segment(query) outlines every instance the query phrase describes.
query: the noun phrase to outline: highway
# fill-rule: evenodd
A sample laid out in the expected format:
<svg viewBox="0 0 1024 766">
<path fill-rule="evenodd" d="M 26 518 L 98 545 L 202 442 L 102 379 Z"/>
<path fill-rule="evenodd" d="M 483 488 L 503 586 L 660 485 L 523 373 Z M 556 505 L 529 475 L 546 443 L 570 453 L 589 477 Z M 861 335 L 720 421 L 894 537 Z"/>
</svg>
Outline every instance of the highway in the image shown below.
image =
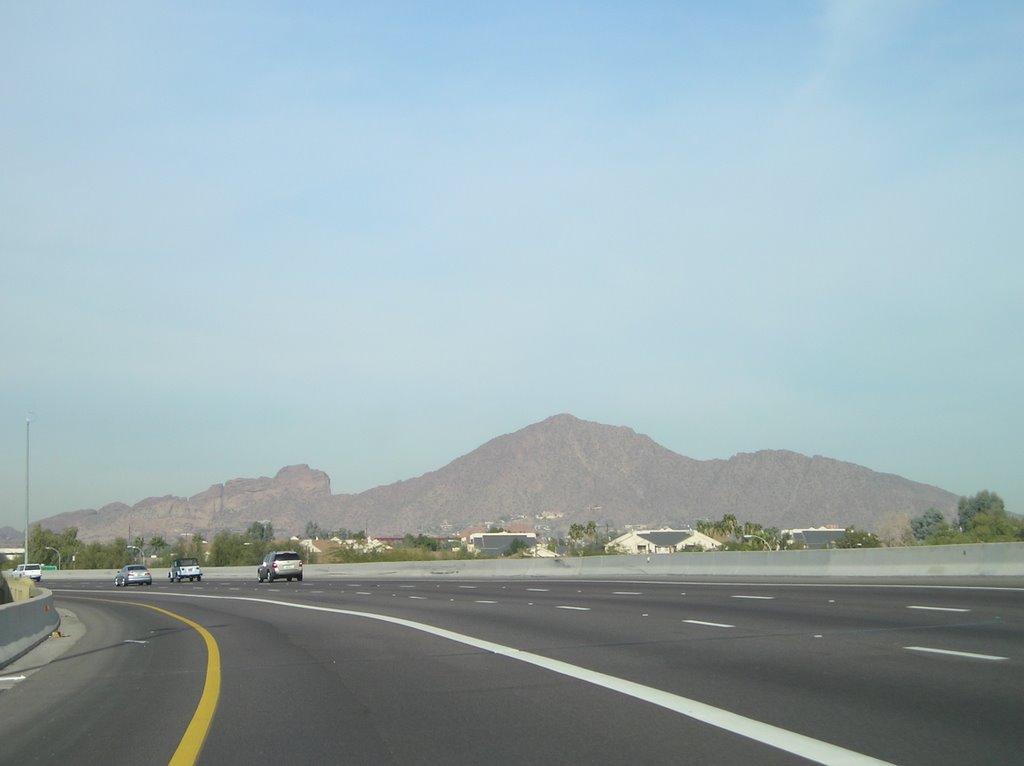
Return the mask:
<svg viewBox="0 0 1024 766">
<path fill-rule="evenodd" d="M 1024 745 L 1024 589 L 980 579 L 958 583 L 922 579 L 914 585 L 878 581 L 664 580 L 362 580 L 308 577 L 301 583 L 219 580 L 115 589 L 108 581 L 49 582 L 59 607 L 78 619 L 65 622 L 70 647 L 48 662 L 27 660 L 26 679 L 0 684 L 0 736 L 4 763 L 147 764 L 187 763 L 436 764 L 519 764 L 527 762 L 598 764 L 939 764 L 1020 764 Z"/>
</svg>

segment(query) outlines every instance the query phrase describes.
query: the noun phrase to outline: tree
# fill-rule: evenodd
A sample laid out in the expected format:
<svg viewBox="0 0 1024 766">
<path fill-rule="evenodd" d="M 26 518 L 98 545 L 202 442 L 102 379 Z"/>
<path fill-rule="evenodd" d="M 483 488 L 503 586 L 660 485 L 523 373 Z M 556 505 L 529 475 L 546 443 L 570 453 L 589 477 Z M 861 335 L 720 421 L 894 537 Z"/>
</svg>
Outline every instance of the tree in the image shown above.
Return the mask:
<svg viewBox="0 0 1024 766">
<path fill-rule="evenodd" d="M 328 537 L 329 535 L 320 527 L 318 523 L 311 521 L 307 521 L 305 527 L 304 538 L 319 539 Z"/>
<path fill-rule="evenodd" d="M 574 523 L 570 525 L 568 534 L 571 541 L 572 541 L 574 549 L 578 549 L 580 544 L 586 533 L 586 527 L 583 525 L 578 523 Z"/>
<path fill-rule="evenodd" d="M 438 551 L 440 547 L 440 541 L 436 538 L 420 534 L 414 537 L 410 532 L 403 537 L 401 545 L 407 548 L 419 548 L 428 551 L 434 552 Z"/>
<path fill-rule="evenodd" d="M 221 531 L 215 536 L 211 546 L 209 561 L 210 566 L 234 566 L 257 565 L 263 557 L 273 546 L 273 541 L 254 540 L 248 533 L 244 535 L 227 531 Z"/>
<path fill-rule="evenodd" d="M 923 541 L 941 531 L 949 526 L 946 520 L 941 512 L 934 508 L 930 508 L 921 515 L 910 520 L 912 533 L 915 539 L 919 541 Z"/>
<path fill-rule="evenodd" d="M 149 546 L 157 556 L 160 556 L 163 549 L 169 547 L 164 538 L 160 535 L 155 535 L 149 539 Z"/>
<path fill-rule="evenodd" d="M 274 532 L 272 523 L 269 521 L 262 522 L 254 521 L 247 530 L 246 536 L 254 540 L 264 542 L 272 542 L 274 539 Z"/>
<path fill-rule="evenodd" d="M 75 556 L 83 544 L 77 538 L 78 531 L 77 527 L 69 527 L 58 533 L 44 528 L 37 524 L 30 528 L 29 545 L 29 559 L 31 563 L 52 561 L 56 565 L 58 558 L 63 568 L 70 568 L 75 563 Z M 53 553 L 53 550 L 59 551 L 59 556 Z"/>
<path fill-rule="evenodd" d="M 870 533 L 857 530 L 851 527 L 845 530 L 845 536 L 834 544 L 836 548 L 874 548 L 881 547 L 881 542 L 878 537 Z"/>
<path fill-rule="evenodd" d="M 510 543 L 507 550 L 504 555 L 510 557 L 520 555 L 524 552 L 529 550 L 530 546 L 523 538 L 515 538 Z"/>
<path fill-rule="evenodd" d="M 886 515 L 879 521 L 877 526 L 879 538 L 886 547 L 905 547 L 913 544 L 915 540 L 912 530 L 911 521 L 908 515 L 904 513 L 893 512 Z"/>
<path fill-rule="evenodd" d="M 1006 513 L 1003 500 L 996 494 L 987 490 L 983 490 L 971 498 L 961 497 L 958 503 L 958 515 L 957 520 L 961 531 L 966 533 L 971 531 L 976 516 L 983 513 L 992 518 L 1004 517 Z"/>
</svg>

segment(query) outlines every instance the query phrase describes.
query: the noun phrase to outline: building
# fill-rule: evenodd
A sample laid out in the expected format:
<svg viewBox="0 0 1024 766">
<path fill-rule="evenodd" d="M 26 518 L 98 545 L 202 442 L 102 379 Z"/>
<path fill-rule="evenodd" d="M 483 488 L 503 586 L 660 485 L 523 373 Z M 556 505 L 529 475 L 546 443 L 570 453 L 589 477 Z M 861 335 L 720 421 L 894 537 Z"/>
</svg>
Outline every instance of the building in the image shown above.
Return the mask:
<svg viewBox="0 0 1024 766">
<path fill-rule="evenodd" d="M 392 546 L 381 540 L 374 538 L 356 538 L 342 539 L 338 537 L 332 537 L 330 541 L 341 547 L 361 553 L 373 553 L 392 549 Z"/>
<path fill-rule="evenodd" d="M 506 554 L 510 549 L 514 541 L 519 540 L 526 546 L 523 550 L 525 555 L 534 555 L 538 545 L 537 533 L 533 532 L 478 532 L 469 534 L 464 540 L 468 551 L 481 556 L 490 556 L 494 557 Z"/>
<path fill-rule="evenodd" d="M 812 528 L 782 530 L 783 539 L 787 538 L 796 544 L 801 544 L 808 549 L 825 549 L 834 547 L 837 542 L 845 537 L 847 531 L 834 527 L 820 527 Z"/>
<path fill-rule="evenodd" d="M 677 530 L 671 529 L 662 529 L 658 530 L 632 530 L 610 541 L 605 547 L 608 552 L 624 551 L 630 554 L 674 553 L 687 549 L 715 550 L 722 545 L 718 541 L 700 532 L 690 529 Z"/>
</svg>

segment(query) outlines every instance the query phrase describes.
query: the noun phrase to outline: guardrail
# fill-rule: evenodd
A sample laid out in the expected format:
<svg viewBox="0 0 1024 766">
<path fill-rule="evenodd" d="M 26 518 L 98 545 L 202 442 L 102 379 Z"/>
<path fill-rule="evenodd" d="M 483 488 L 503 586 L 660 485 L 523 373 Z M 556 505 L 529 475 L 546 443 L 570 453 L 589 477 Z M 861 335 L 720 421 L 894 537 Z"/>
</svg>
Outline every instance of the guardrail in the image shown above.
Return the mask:
<svg viewBox="0 0 1024 766">
<path fill-rule="evenodd" d="M 26 598 L 0 604 L 0 668 L 4 667 L 35 647 L 60 626 L 59 615 L 54 605 L 52 591 L 25 583 L 17 583 L 14 588 L 27 590 Z"/>
</svg>

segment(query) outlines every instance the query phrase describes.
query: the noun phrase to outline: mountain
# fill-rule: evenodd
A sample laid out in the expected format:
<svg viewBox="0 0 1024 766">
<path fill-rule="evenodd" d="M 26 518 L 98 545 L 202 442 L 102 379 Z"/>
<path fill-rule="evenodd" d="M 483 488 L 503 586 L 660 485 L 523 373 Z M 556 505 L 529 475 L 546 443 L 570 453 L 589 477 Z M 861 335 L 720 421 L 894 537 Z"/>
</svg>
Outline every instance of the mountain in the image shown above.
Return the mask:
<svg viewBox="0 0 1024 766">
<path fill-rule="evenodd" d="M 41 520 L 43 527 L 56 530 L 77 525 L 80 540 L 108 540 L 118 536 L 159 534 L 171 541 L 184 532 L 211 535 L 223 529 L 242 531 L 254 521 L 271 521 L 277 534 L 301 534 L 310 520 L 327 529 L 364 530 L 372 536 L 452 532 L 492 524 L 529 526 L 561 534 L 573 523 L 594 520 L 602 527 L 682 525 L 731 513 L 741 520 L 784 528 L 833 524 L 871 530 L 889 513 L 900 512 L 915 516 L 933 507 L 951 516 L 959 498 L 953 493 L 846 462 L 778 450 L 736 454 L 731 459 L 699 461 L 675 453 L 626 427 L 597 424 L 563 414 L 496 438 L 434 472 L 356 494 L 331 494 L 328 475 L 303 465 L 285 467 L 274 478 L 234 479 L 188 498 L 172 497 L 148 498 L 131 507 L 117 502 L 97 510 L 76 511 Z"/>
<path fill-rule="evenodd" d="M 24 530 L 17 530 L 8 526 L 0 527 L 0 547 L 24 547 Z"/>
</svg>

